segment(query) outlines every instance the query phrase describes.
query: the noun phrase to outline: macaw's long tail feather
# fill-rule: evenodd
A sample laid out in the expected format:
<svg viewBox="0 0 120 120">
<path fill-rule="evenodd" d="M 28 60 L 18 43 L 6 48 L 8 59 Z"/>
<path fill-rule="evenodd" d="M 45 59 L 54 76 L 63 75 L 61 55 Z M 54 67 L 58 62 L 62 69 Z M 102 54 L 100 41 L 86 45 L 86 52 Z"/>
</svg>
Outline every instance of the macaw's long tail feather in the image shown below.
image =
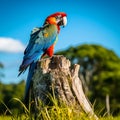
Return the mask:
<svg viewBox="0 0 120 120">
<path fill-rule="evenodd" d="M 25 62 L 23 61 L 19 68 L 19 72 L 18 77 L 23 73 L 24 73 L 29 65 L 27 62 L 27 64 L 23 63 Z"/>
<path fill-rule="evenodd" d="M 25 68 L 23 69 L 25 70 L 19 70 L 18 78 L 22 73 L 24 73 L 26 71 L 27 67 Z"/>
<path fill-rule="evenodd" d="M 26 106 L 28 106 L 29 100 L 29 92 L 32 81 L 32 78 L 35 70 L 37 66 L 37 62 L 32 62 L 34 63 L 31 63 L 29 70 L 29 71 L 26 83 L 25 94 L 24 101 Z"/>
</svg>

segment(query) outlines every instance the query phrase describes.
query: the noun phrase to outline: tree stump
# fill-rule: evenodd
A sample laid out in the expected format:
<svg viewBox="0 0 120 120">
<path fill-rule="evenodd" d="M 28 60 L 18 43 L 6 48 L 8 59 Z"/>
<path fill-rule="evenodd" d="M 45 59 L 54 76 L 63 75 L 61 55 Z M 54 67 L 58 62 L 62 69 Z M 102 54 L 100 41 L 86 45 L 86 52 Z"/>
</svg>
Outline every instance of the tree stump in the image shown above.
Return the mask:
<svg viewBox="0 0 120 120">
<path fill-rule="evenodd" d="M 90 116 L 88 117 L 93 117 L 97 120 L 98 119 L 93 110 L 89 102 L 84 93 L 82 88 L 82 84 L 80 79 L 78 76 L 80 65 L 76 64 L 72 67 L 71 66 L 71 62 L 63 56 L 61 55 L 56 55 L 51 58 L 47 58 L 43 59 L 38 62 L 36 70 L 34 72 L 34 76 L 33 74 L 31 89 L 33 98 L 35 102 L 36 106 L 38 106 L 39 102 L 38 102 L 39 100 L 43 102 L 47 106 L 50 101 L 47 95 L 49 94 L 53 95 L 53 91 L 56 99 L 61 101 L 61 100 L 68 105 L 76 105 L 81 107 L 84 111 L 86 113 Z"/>
</svg>

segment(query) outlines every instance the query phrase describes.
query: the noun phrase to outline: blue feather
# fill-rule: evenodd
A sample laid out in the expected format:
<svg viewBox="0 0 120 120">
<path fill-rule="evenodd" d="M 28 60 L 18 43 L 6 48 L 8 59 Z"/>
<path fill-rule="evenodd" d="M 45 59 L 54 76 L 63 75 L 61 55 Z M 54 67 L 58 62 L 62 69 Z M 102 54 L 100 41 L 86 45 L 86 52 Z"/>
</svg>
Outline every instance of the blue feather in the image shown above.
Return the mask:
<svg viewBox="0 0 120 120">
<path fill-rule="evenodd" d="M 29 100 L 29 91 L 31 84 L 32 77 L 34 73 L 35 67 L 37 66 L 37 62 L 34 63 L 34 61 L 30 66 L 27 79 L 25 90 L 25 94 L 24 99 L 26 106 Z"/>
</svg>

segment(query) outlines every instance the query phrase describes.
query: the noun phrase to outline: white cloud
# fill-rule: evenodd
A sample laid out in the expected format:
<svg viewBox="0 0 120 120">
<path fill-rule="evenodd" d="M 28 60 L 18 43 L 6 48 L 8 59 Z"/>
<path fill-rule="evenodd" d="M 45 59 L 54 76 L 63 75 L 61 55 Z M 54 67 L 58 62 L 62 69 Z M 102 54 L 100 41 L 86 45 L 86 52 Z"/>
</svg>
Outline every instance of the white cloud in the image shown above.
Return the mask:
<svg viewBox="0 0 120 120">
<path fill-rule="evenodd" d="M 23 52 L 25 48 L 25 46 L 18 40 L 11 38 L 4 37 L 0 37 L 0 52 L 9 52 L 14 53 Z"/>
</svg>

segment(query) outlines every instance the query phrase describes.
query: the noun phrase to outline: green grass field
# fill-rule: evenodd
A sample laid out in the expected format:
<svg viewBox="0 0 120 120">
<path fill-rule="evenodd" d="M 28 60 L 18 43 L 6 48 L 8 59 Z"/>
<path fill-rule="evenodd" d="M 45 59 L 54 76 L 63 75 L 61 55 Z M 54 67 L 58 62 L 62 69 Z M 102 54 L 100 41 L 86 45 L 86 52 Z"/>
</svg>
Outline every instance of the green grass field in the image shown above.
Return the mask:
<svg viewBox="0 0 120 120">
<path fill-rule="evenodd" d="M 16 117 L 15 118 L 11 116 L 0 116 L 0 120 L 34 120 L 34 118 L 26 118 L 26 116 L 24 115 Z M 67 118 L 63 117 L 57 119 L 55 118 L 47 118 L 47 117 L 42 120 L 90 120 L 89 118 L 85 117 L 77 116 L 77 119 L 75 116 L 71 118 L 65 117 Z M 99 119 L 101 120 L 120 120 L 120 116 L 116 117 L 115 117 L 109 116 L 111 117 L 103 117 Z M 90 119 L 92 120 L 94 119 Z"/>
<path fill-rule="evenodd" d="M 40 102 L 38 107 L 37 120 L 93 120 L 95 119 L 93 118 L 90 119 L 89 116 L 82 111 L 77 108 L 77 110 L 75 106 L 68 106 L 65 104 L 58 104 L 58 101 L 56 99 L 52 98 L 51 99 L 53 103 L 53 105 L 51 106 L 47 106 Z M 5 105 L 6 109 L 10 115 L 8 116 L 5 114 L 0 116 L 0 120 L 34 120 L 35 116 L 31 111 L 31 106 L 30 104 L 29 109 L 27 108 L 26 107 L 18 98 L 14 98 L 14 100 L 20 103 L 22 108 L 23 108 L 24 113 L 20 114 L 19 112 L 19 114 L 15 113 L 11 110 Z M 120 116 L 116 117 L 108 116 L 110 117 L 99 117 L 100 120 L 120 120 Z"/>
</svg>

